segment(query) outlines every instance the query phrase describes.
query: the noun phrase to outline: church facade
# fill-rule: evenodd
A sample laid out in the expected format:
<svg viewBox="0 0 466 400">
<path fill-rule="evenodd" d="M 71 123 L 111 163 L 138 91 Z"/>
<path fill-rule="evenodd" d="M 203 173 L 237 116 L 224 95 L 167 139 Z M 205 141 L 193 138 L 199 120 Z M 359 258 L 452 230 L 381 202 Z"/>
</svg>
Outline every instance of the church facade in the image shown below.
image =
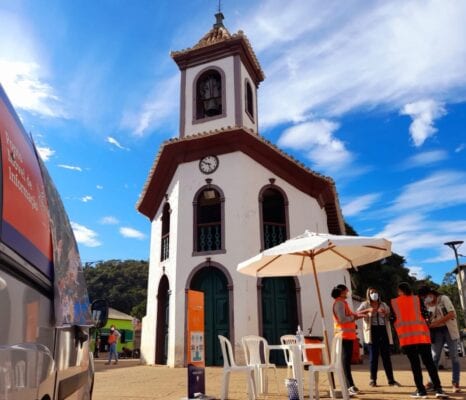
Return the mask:
<svg viewBox="0 0 466 400">
<path fill-rule="evenodd" d="M 142 327 L 141 354 L 144 363 L 186 366 L 186 291 L 192 289 L 204 292 L 205 310 L 205 365 L 223 365 L 217 334 L 229 337 L 240 359 L 241 337 L 250 334 L 261 334 L 271 343 L 278 343 L 281 335 L 296 332 L 297 325 L 308 329 L 318 310 L 314 283 L 311 276 L 272 278 L 254 278 L 237 273 L 236 268 L 239 263 L 306 230 L 344 235 L 344 225 L 333 180 L 310 170 L 259 135 L 258 122 L 257 91 L 265 76 L 248 40 L 242 32 L 230 34 L 223 24 L 223 16 L 220 12 L 212 29 L 193 48 L 171 53 L 180 70 L 180 135 L 162 145 L 151 169 L 137 205 L 138 210 L 151 220 L 151 240 L 147 308 Z M 336 283 L 350 283 L 346 270 L 323 274 L 320 280 L 322 294 L 328 297 L 325 322 L 328 331 L 332 332 L 330 290 Z M 318 317 L 312 334 L 322 333 L 322 327 Z"/>
</svg>

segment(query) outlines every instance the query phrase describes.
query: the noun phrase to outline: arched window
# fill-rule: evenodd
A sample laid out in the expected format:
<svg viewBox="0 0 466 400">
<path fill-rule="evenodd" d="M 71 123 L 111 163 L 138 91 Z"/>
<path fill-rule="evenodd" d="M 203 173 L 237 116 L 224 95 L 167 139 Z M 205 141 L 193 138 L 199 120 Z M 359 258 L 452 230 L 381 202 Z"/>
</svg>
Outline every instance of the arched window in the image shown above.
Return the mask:
<svg viewBox="0 0 466 400">
<path fill-rule="evenodd" d="M 194 252 L 224 252 L 224 198 L 223 194 L 219 188 L 211 184 L 200 189 L 196 195 L 194 203 Z"/>
<path fill-rule="evenodd" d="M 223 111 L 222 96 L 222 78 L 219 71 L 212 69 L 205 72 L 197 79 L 196 86 L 196 119 L 199 119 L 221 115 Z"/>
<path fill-rule="evenodd" d="M 161 256 L 160 260 L 163 261 L 169 258 L 169 243 L 170 221 L 170 206 L 167 202 L 164 206 L 162 216 L 162 221 L 161 244 Z"/>
<path fill-rule="evenodd" d="M 261 211 L 262 235 L 261 241 L 262 245 L 262 249 L 266 249 L 284 242 L 288 237 L 288 218 L 287 213 L 288 203 L 283 192 L 274 186 L 270 185 L 261 191 L 259 199 Z"/>
<path fill-rule="evenodd" d="M 253 93 L 251 85 L 248 80 L 247 82 L 246 80 L 246 111 L 253 120 L 254 118 L 254 114 L 253 97 Z"/>
</svg>

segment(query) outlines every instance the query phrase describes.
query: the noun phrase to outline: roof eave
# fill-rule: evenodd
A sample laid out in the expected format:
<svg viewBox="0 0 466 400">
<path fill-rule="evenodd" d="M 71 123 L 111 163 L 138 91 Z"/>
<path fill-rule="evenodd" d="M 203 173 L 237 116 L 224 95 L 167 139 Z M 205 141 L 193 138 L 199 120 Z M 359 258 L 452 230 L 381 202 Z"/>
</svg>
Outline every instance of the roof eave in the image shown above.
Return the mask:
<svg viewBox="0 0 466 400">
<path fill-rule="evenodd" d="M 282 179 L 293 184 L 297 188 L 315 198 L 321 206 L 325 208 L 328 220 L 329 233 L 341 234 L 345 232 L 343 219 L 334 182 L 332 179 L 311 171 L 302 164 L 263 138 L 238 128 L 233 129 L 216 132 L 208 132 L 179 139 L 172 139 L 163 144 L 151 170 L 139 200 L 136 206 L 139 212 L 153 220 L 173 176 L 179 164 L 193 161 L 209 154 L 214 150 L 217 155 L 240 151 L 254 159 Z"/>
<path fill-rule="evenodd" d="M 244 36 L 238 35 L 230 39 L 202 47 L 184 50 L 183 51 L 171 52 L 171 56 L 181 70 L 203 64 L 208 61 L 220 59 L 230 55 L 238 54 L 241 58 L 246 67 L 251 75 L 257 87 L 265 78 L 265 76 L 256 57 L 252 54 Z"/>
</svg>

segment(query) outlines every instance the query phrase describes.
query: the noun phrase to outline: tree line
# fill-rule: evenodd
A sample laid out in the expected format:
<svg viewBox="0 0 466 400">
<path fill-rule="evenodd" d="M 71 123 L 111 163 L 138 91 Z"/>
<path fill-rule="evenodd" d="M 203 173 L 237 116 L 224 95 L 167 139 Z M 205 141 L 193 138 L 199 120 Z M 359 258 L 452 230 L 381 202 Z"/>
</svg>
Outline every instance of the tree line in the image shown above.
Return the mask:
<svg viewBox="0 0 466 400">
<path fill-rule="evenodd" d="M 89 296 L 91 301 L 100 298 L 106 298 L 111 307 L 140 319 L 146 314 L 146 310 L 148 275 L 148 262 L 144 260 L 109 260 L 84 264 L 84 274 L 88 287 Z M 400 282 L 408 282 L 415 292 L 421 286 L 426 284 L 432 286 L 445 295 L 449 296 L 456 308 L 460 327 L 464 329 L 464 322 L 455 275 L 448 272 L 440 285 L 433 282 L 429 276 L 423 279 L 417 279 L 409 274 L 409 269 L 405 267 L 405 259 L 394 252 L 390 257 L 363 267 L 350 271 L 353 294 L 365 298 L 367 289 L 374 286 L 380 293 L 383 300 L 387 302 L 397 296 L 397 287 Z M 357 236 L 356 232 L 350 225 L 346 224 L 346 234 Z"/>
<path fill-rule="evenodd" d="M 109 261 L 88 262 L 84 264 L 83 270 L 88 289 L 89 298 L 91 302 L 96 299 L 103 298 L 107 300 L 110 307 L 140 319 L 145 315 L 146 311 L 147 288 L 148 278 L 148 262 L 144 260 L 107 260 Z"/>
</svg>

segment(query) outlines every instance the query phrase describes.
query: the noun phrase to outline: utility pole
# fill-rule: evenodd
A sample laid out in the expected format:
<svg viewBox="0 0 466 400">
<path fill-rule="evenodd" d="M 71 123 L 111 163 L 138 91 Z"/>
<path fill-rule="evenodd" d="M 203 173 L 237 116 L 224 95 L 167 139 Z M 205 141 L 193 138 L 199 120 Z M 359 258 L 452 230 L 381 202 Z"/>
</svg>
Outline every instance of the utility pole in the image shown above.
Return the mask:
<svg viewBox="0 0 466 400">
<path fill-rule="evenodd" d="M 466 306 L 466 302 L 464 288 L 464 275 L 459 260 L 459 256 L 458 249 L 465 241 L 451 241 L 449 242 L 445 242 L 444 245 L 448 246 L 454 251 L 456 263 L 457 271 L 457 280 L 459 285 L 461 306 L 463 311 L 463 319 L 466 324 L 466 314 L 465 310 Z"/>
</svg>

